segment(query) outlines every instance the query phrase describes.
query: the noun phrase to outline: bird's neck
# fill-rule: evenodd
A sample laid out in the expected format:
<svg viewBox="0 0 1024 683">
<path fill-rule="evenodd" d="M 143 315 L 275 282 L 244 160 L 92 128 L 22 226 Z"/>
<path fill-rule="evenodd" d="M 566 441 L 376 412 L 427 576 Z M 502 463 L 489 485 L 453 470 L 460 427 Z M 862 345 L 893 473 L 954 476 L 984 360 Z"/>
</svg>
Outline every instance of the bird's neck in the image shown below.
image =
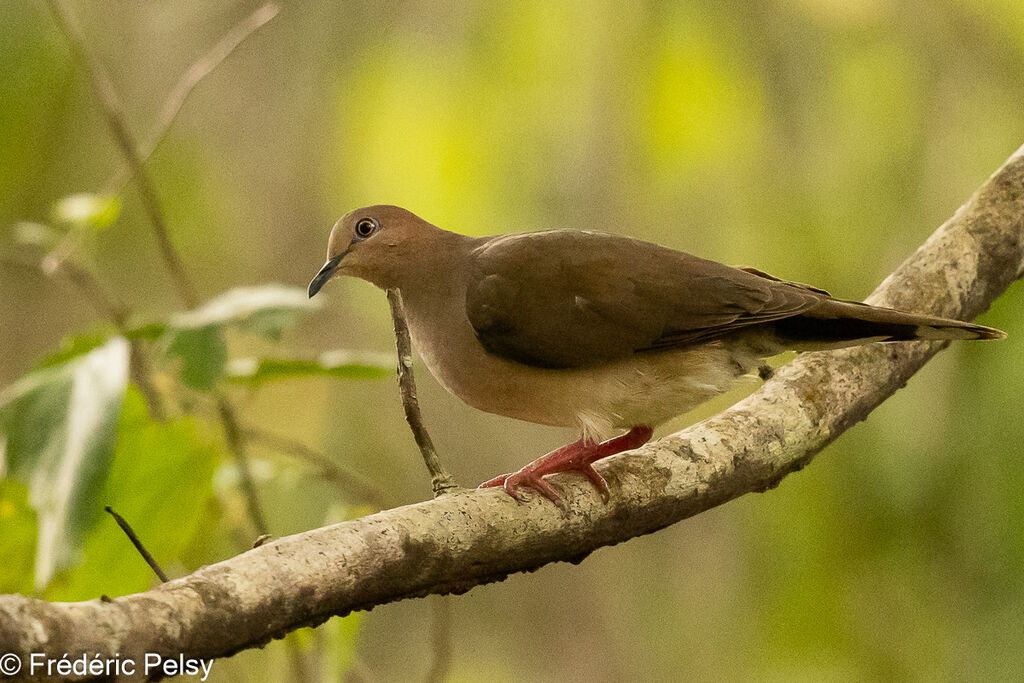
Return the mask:
<svg viewBox="0 0 1024 683">
<path fill-rule="evenodd" d="M 409 278 L 402 278 L 408 285 L 399 284 L 413 345 L 432 373 L 444 385 L 454 392 L 450 358 L 460 356 L 453 351 L 476 341 L 465 313 L 467 266 L 457 261 L 458 257 L 468 259 L 471 249 L 458 244 L 453 249 L 440 244 L 436 254 L 443 254 L 443 258 L 423 259 L 417 263 L 417 272 L 407 274 Z M 449 233 L 454 238 L 472 240 L 465 236 Z"/>
<path fill-rule="evenodd" d="M 393 274 L 394 280 L 390 286 L 394 286 L 401 290 L 407 305 L 417 307 L 426 302 L 438 300 L 440 292 L 450 295 L 465 284 L 466 262 L 470 257 L 470 251 L 480 239 L 438 229 L 436 233 L 432 234 L 429 242 L 421 246 L 415 257 L 403 261 L 401 268 Z"/>
</svg>

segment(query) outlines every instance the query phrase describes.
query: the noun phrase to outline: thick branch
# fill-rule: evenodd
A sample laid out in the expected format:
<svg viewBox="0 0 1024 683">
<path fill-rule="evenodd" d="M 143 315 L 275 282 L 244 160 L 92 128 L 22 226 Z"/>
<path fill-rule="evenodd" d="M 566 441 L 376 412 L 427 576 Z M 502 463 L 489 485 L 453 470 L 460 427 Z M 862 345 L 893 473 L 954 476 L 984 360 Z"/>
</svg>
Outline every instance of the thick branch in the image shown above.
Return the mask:
<svg viewBox="0 0 1024 683">
<path fill-rule="evenodd" d="M 607 506 L 585 482 L 568 474 L 559 477 L 568 504 L 565 512 L 541 499 L 520 505 L 497 489 L 465 491 L 280 539 L 141 594 L 105 601 L 53 604 L 20 596 L 0 597 L 0 652 L 111 653 L 139 657 L 145 652 L 214 658 L 259 645 L 300 626 L 317 624 L 334 615 L 429 593 L 456 593 L 555 561 L 580 561 L 595 549 L 659 529 L 751 491 L 763 491 L 776 485 L 787 473 L 802 467 L 819 451 L 904 384 L 944 344 L 915 342 L 861 347 L 837 352 L 804 354 L 780 370 L 763 387 L 722 414 L 599 465 L 613 493 Z M 968 319 L 978 315 L 1024 271 L 1024 151 L 1023 147 L 944 225 L 876 290 L 870 301 Z M 978 347 L 976 353 L 997 352 L 1000 347 Z"/>
</svg>

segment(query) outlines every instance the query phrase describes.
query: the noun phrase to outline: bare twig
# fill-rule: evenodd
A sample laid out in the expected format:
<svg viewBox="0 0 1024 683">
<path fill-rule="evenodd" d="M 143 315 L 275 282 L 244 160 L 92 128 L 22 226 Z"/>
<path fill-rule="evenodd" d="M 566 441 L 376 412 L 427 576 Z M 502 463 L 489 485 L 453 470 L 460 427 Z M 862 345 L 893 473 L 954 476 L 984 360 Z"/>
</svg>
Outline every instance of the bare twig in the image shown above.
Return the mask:
<svg viewBox="0 0 1024 683">
<path fill-rule="evenodd" d="M 153 372 L 150 357 L 141 341 L 127 337 L 129 326 L 128 321 L 130 314 L 129 308 L 115 296 L 107 292 L 98 279 L 91 271 L 70 261 L 64 261 L 57 264 L 52 272 L 64 274 L 92 304 L 100 314 L 105 315 L 112 321 L 119 333 L 126 337 L 129 343 L 131 377 L 145 400 L 150 416 L 158 422 L 164 421 L 167 413 L 163 397 L 152 380 Z"/>
<path fill-rule="evenodd" d="M 130 311 L 117 297 L 107 292 L 98 279 L 91 271 L 70 261 L 65 261 L 58 264 L 54 273 L 63 273 L 93 305 L 99 313 L 108 317 L 122 335 L 127 336 Z M 166 419 L 166 410 L 163 397 L 152 380 L 153 372 L 149 354 L 140 340 L 128 338 L 130 355 L 130 370 L 132 379 L 141 392 L 153 420 L 161 422 Z"/>
<path fill-rule="evenodd" d="M 156 123 L 146 140 L 142 142 L 138 149 L 138 155 L 144 162 L 161 143 L 190 94 L 200 81 L 220 65 L 241 43 L 278 14 L 279 7 L 271 2 L 260 7 L 232 28 L 204 55 L 192 64 L 180 78 L 165 100 Z M 123 164 L 113 175 L 107 183 L 107 191 L 112 194 L 119 194 L 131 177 L 131 167 Z"/>
<path fill-rule="evenodd" d="M 167 409 L 164 398 L 153 380 L 154 373 L 150 356 L 143 342 L 136 339 L 129 339 L 130 365 L 130 371 L 133 382 L 137 386 L 145 401 L 150 415 L 156 422 L 164 422 L 167 417 Z"/>
<path fill-rule="evenodd" d="M 245 448 L 245 443 L 237 416 L 231 403 L 223 394 L 216 392 L 215 398 L 218 414 L 225 430 L 225 434 L 229 450 L 234 457 L 238 468 L 242 491 L 246 500 L 249 517 L 256 529 L 258 535 L 263 536 L 269 533 L 267 524 L 260 505 L 258 495 Z"/>
<path fill-rule="evenodd" d="M 98 313 L 107 318 L 120 329 L 126 326 L 129 313 L 128 307 L 115 296 L 106 290 L 92 272 L 83 267 L 73 263 L 67 262 L 63 264 L 63 269 L 49 272 L 44 271 L 38 261 L 25 261 L 9 257 L 0 258 L 0 263 L 22 269 L 28 270 L 51 277 L 59 273 L 65 276 L 72 284 L 76 286 L 81 294 Z"/>
<path fill-rule="evenodd" d="M 336 484 L 339 489 L 356 496 L 379 509 L 385 507 L 386 494 L 360 476 L 339 466 L 328 457 L 301 442 L 251 426 L 243 429 L 242 434 L 247 441 L 260 443 L 276 451 L 302 460 L 317 468 L 321 477 Z"/>
<path fill-rule="evenodd" d="M 108 126 L 137 182 L 143 206 L 153 227 L 160 252 L 180 297 L 188 308 L 194 308 L 200 301 L 197 291 L 188 276 L 183 263 L 173 244 L 159 201 L 155 187 L 145 167 L 144 162 L 128 126 L 120 100 L 106 70 L 89 50 L 85 36 L 62 0 L 46 0 L 56 23 L 71 47 L 73 52 L 88 73 Z"/>
<path fill-rule="evenodd" d="M 40 267 L 45 274 L 51 275 L 58 270 L 63 263 L 69 259 L 72 255 L 84 241 L 86 232 L 83 230 L 69 230 L 52 250 L 45 255 L 40 264 Z"/>
<path fill-rule="evenodd" d="M 279 8 L 271 2 L 259 8 L 228 31 L 214 47 L 191 65 L 179 79 L 164 102 L 158 119 L 148 137 L 138 148 L 138 156 L 144 164 L 163 140 L 187 99 L 199 82 L 215 69 L 247 38 L 277 15 Z M 70 231 L 43 260 L 43 269 L 48 273 L 54 270 L 74 252 L 82 241 L 82 231 Z M 105 194 L 120 194 L 132 176 L 130 163 L 126 161 L 112 175 L 106 184 Z"/>
<path fill-rule="evenodd" d="M 412 346 L 407 322 L 405 318 L 401 292 L 395 288 L 386 290 L 393 320 L 398 358 L 397 374 L 406 418 L 430 474 L 433 493 L 435 497 L 457 488 L 454 478 L 445 469 L 437 455 L 431 439 L 424 425 L 418 403 L 413 368 Z"/>
<path fill-rule="evenodd" d="M 116 522 L 124 532 L 145 561 L 157 575 L 161 582 L 166 583 L 169 579 L 152 556 L 144 546 L 131 527 L 123 517 L 113 510 L 109 505 L 103 509 L 112 516 Z"/>
<path fill-rule="evenodd" d="M 77 264 L 69 261 L 64 261 L 54 273 L 61 273 L 71 281 L 99 313 L 109 318 L 122 333 L 126 331 L 128 327 L 129 308 L 113 295 L 108 292 L 92 272 Z"/>
</svg>

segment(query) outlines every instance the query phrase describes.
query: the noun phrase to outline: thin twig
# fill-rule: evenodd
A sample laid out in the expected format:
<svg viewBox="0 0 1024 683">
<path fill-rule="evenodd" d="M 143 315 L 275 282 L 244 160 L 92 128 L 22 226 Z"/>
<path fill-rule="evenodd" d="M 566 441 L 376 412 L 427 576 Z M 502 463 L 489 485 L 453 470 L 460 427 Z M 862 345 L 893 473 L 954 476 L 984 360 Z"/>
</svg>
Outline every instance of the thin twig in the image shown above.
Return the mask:
<svg viewBox="0 0 1024 683">
<path fill-rule="evenodd" d="M 138 148 L 138 155 L 144 164 L 166 136 L 187 99 L 199 82 L 220 65 L 241 43 L 278 14 L 279 8 L 271 2 L 259 8 L 228 31 L 213 48 L 190 66 L 177 82 L 161 108 L 160 116 L 146 140 Z M 81 243 L 82 231 L 70 231 L 43 260 L 44 271 L 49 272 L 54 270 L 70 256 Z M 125 161 L 112 175 L 106 184 L 105 194 L 119 195 L 132 176 L 129 164 Z"/>
<path fill-rule="evenodd" d="M 70 262 L 62 264 L 65 268 L 49 272 L 44 271 L 38 261 L 24 261 L 9 257 L 0 258 L 0 264 L 28 270 L 51 277 L 59 273 L 64 275 L 73 284 L 77 287 L 82 295 L 98 313 L 110 319 L 119 329 L 126 324 L 129 313 L 127 306 L 106 290 L 91 271 Z"/>
<path fill-rule="evenodd" d="M 426 678 L 426 683 L 440 683 L 448 678 L 452 656 L 451 635 L 451 600 L 449 596 L 436 596 L 433 600 L 433 617 L 431 638 L 433 653 L 433 658 L 430 669 Z"/>
<path fill-rule="evenodd" d="M 79 292 L 95 309 L 98 313 L 108 318 L 122 335 L 127 337 L 130 309 L 119 299 L 104 288 L 98 278 L 88 269 L 69 261 L 58 262 L 54 270 L 46 271 L 39 262 L 27 263 L 5 257 L 2 263 L 42 272 L 48 276 L 63 275 L 77 288 Z M 152 370 L 149 356 L 140 340 L 129 338 L 130 360 L 130 370 L 132 379 L 139 388 L 153 419 L 162 422 L 166 417 L 166 410 L 162 396 L 152 380 Z"/>
<path fill-rule="evenodd" d="M 105 506 L 104 510 L 111 515 L 130 540 L 136 549 L 162 582 L 165 583 L 169 581 L 168 577 L 142 543 L 126 520 L 122 517 L 109 506 Z"/>
<path fill-rule="evenodd" d="M 261 508 L 254 480 L 251 471 L 239 422 L 231 402 L 222 394 L 216 391 L 215 398 L 218 414 L 224 428 L 228 447 L 235 459 L 238 469 L 243 493 L 247 503 L 248 514 L 259 536 L 265 535 L 269 533 L 267 524 Z"/>
<path fill-rule="evenodd" d="M 412 365 L 413 364 L 411 340 L 407 322 L 405 318 L 401 292 L 395 288 L 386 290 L 393 320 L 398 358 L 397 374 L 406 418 L 431 476 L 433 495 L 436 497 L 457 487 L 452 475 L 445 470 L 437 455 L 431 439 L 424 425 L 417 399 L 416 388 Z"/>
<path fill-rule="evenodd" d="M 276 16 L 279 11 L 279 7 L 271 2 L 260 7 L 232 28 L 204 55 L 192 64 L 177 82 L 164 102 L 157 121 L 148 137 L 138 148 L 138 155 L 144 162 L 161 143 L 187 99 L 199 82 L 215 69 L 243 42 L 256 31 Z M 106 185 L 108 193 L 119 194 L 125 185 L 131 178 L 132 170 L 128 164 L 121 166 L 112 176 Z"/>
<path fill-rule="evenodd" d="M 51 276 L 64 262 L 68 260 L 71 256 L 84 242 L 86 231 L 73 229 L 68 231 L 53 249 L 45 255 L 41 262 L 40 266 L 44 273 Z"/>
<path fill-rule="evenodd" d="M 163 396 L 153 380 L 154 373 L 149 353 L 141 340 L 129 339 L 130 363 L 130 372 L 132 380 L 139 389 L 146 403 L 152 419 L 158 422 L 164 422 L 167 418 L 167 410 Z"/>
<path fill-rule="evenodd" d="M 86 38 L 70 13 L 61 0 L 46 0 L 58 27 L 64 35 L 75 55 L 88 73 L 108 126 L 137 182 L 143 206 L 151 222 L 161 255 L 170 274 L 180 297 L 188 308 L 194 308 L 200 301 L 197 291 L 188 277 L 183 263 L 172 242 L 156 191 L 127 123 L 122 105 L 108 74 L 97 58 L 89 51 Z"/>
<path fill-rule="evenodd" d="M 106 290 L 93 272 L 84 267 L 70 261 L 62 261 L 57 264 L 51 274 L 62 274 L 72 282 L 100 314 L 108 317 L 121 335 L 128 338 L 130 355 L 130 371 L 132 379 L 140 391 L 146 403 L 150 416 L 158 422 L 164 422 L 167 413 L 162 396 L 152 380 L 153 371 L 149 355 L 140 340 L 127 337 L 130 309 L 117 297 Z"/>
<path fill-rule="evenodd" d="M 344 491 L 355 495 L 379 509 L 383 509 L 386 504 L 386 494 L 361 477 L 341 467 L 325 455 L 298 441 L 251 426 L 243 428 L 242 434 L 245 439 L 251 442 L 261 443 L 271 449 L 307 462 L 318 469 L 321 477 L 332 482 Z"/>
<path fill-rule="evenodd" d="M 70 261 L 64 261 L 54 273 L 61 273 L 78 288 L 85 297 L 101 315 L 108 317 L 121 332 L 127 331 L 129 311 L 126 305 L 107 291 L 91 271 Z"/>
</svg>

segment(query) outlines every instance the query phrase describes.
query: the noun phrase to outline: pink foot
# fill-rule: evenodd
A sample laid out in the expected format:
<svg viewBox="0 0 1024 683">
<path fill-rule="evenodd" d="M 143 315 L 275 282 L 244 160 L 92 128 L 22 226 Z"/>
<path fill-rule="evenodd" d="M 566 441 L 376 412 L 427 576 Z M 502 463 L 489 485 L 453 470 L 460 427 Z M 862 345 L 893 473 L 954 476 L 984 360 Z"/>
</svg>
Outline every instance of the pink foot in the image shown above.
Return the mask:
<svg viewBox="0 0 1024 683">
<path fill-rule="evenodd" d="M 516 472 L 502 475 L 482 483 L 479 488 L 502 486 L 508 495 L 520 502 L 524 500 L 516 488 L 523 486 L 531 488 L 561 507 L 562 499 L 559 493 L 543 476 L 560 472 L 576 472 L 586 477 L 600 493 L 606 503 L 609 493 L 605 480 L 593 468 L 592 463 L 616 453 L 638 447 L 648 441 L 654 432 L 649 426 L 636 426 L 627 433 L 601 443 L 596 443 L 582 439 L 555 450 L 535 460 Z"/>
</svg>

